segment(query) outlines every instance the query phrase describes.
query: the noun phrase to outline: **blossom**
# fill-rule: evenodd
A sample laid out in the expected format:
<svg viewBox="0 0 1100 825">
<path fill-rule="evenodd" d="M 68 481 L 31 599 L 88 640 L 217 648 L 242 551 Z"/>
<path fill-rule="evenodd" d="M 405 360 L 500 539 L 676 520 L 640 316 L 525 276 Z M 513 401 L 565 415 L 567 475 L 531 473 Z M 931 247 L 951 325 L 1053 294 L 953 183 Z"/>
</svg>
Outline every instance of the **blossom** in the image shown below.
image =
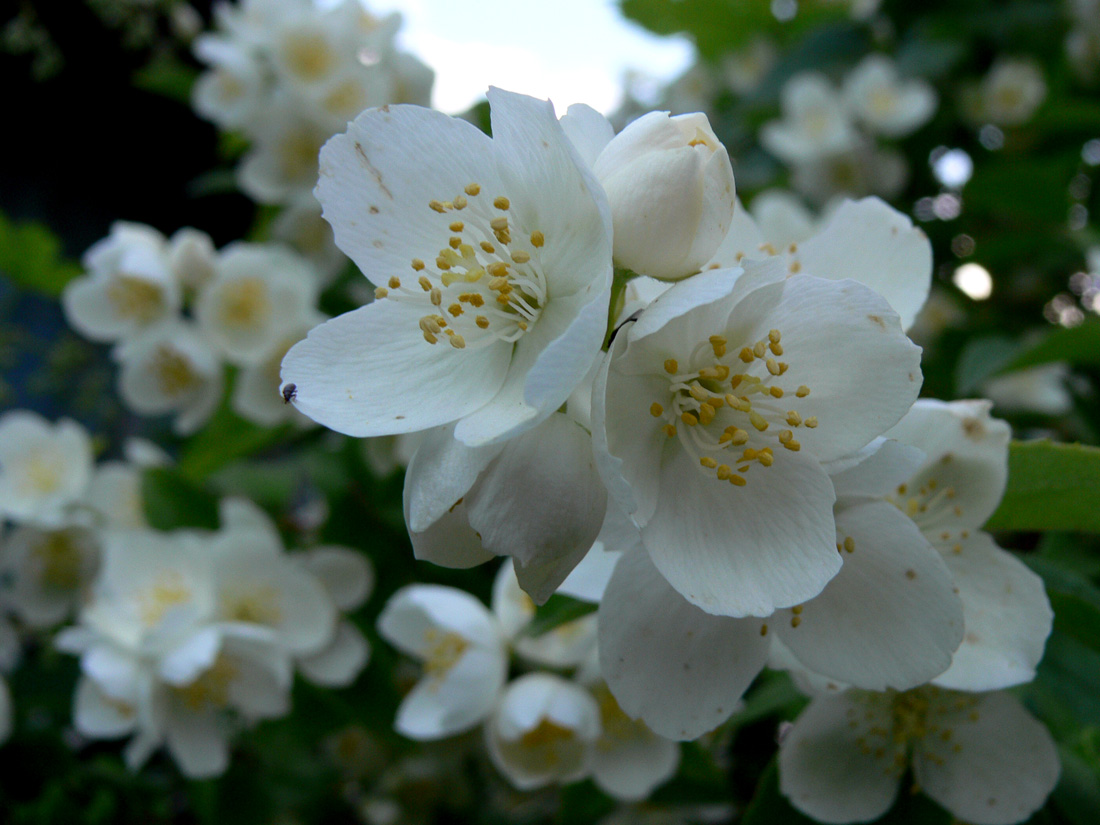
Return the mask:
<svg viewBox="0 0 1100 825">
<path fill-rule="evenodd" d="M 980 392 L 982 396 L 993 401 L 995 408 L 1002 412 L 1032 413 L 1055 416 L 1064 415 L 1073 409 L 1073 398 L 1066 386 L 1070 373 L 1068 366 L 1065 362 L 1054 362 L 994 376 L 981 383 Z"/>
<path fill-rule="evenodd" d="M 595 743 L 592 764 L 592 778 L 596 785 L 608 794 L 621 801 L 635 801 L 647 798 L 655 788 L 672 778 L 680 764 L 680 749 L 677 742 L 655 734 L 641 721 L 633 719 L 624 712 L 606 686 L 598 683 L 591 688 L 600 710 L 601 732 Z"/>
<path fill-rule="evenodd" d="M 37 414 L 26 410 L 13 410 L 0 415 L 0 514 L 16 520 L 55 524 L 63 520 L 65 511 L 78 501 L 89 483 L 92 470 L 92 450 L 90 438 L 81 425 L 69 419 L 63 419 L 52 425 Z"/>
<path fill-rule="evenodd" d="M 512 555 L 522 587 L 539 603 L 545 602 L 592 546 L 599 533 L 606 509 L 606 492 L 599 477 L 589 432 L 565 413 L 554 413 L 538 426 L 501 444 L 469 448 L 454 437 L 456 427 L 441 427 L 427 435 L 411 461 L 405 479 L 404 504 L 406 519 L 416 557 L 451 567 L 470 567 L 497 555 Z M 532 509 L 531 501 L 540 500 L 540 507 Z"/>
<path fill-rule="evenodd" d="M 819 696 L 802 713 L 781 743 L 779 757 L 780 788 L 796 808 L 820 821 L 831 823 L 865 822 L 876 819 L 889 809 L 897 794 L 900 779 L 911 764 L 918 787 L 958 818 L 979 825 L 1008 825 L 1025 820 L 1041 806 L 1059 778 L 1059 763 L 1056 748 L 1047 730 L 1007 693 L 971 694 L 925 687 L 903 693 L 850 691 L 838 696 Z"/>
<path fill-rule="evenodd" d="M 979 87 L 981 116 L 994 124 L 1010 126 L 1020 125 L 1028 120 L 1046 97 L 1047 88 L 1041 68 L 1031 60 L 1001 58 L 991 68 Z"/>
<path fill-rule="evenodd" d="M 608 196 L 614 225 L 614 257 L 617 264 L 648 276 L 673 280 L 693 274 L 709 259 L 727 231 L 734 208 L 734 178 L 728 154 L 701 113 L 670 117 L 667 113 L 653 112 L 635 120 L 601 150 L 592 167 Z"/>
<path fill-rule="evenodd" d="M 117 222 L 112 225 L 110 235 L 95 244 L 84 254 L 83 263 L 89 273 L 67 284 L 61 296 L 67 321 L 83 335 L 92 340 L 109 342 L 133 337 L 136 333 L 175 315 L 182 301 L 179 283 L 170 265 L 168 243 L 158 231 L 141 224 Z"/>
<path fill-rule="evenodd" d="M 0 570 L 8 580 L 8 597 L 12 611 L 31 627 L 50 627 L 69 617 L 79 605 L 94 577 L 99 562 L 99 541 L 94 531 L 85 526 L 75 523 L 46 529 L 30 525 L 22 525 L 8 535 L 0 549 Z"/>
<path fill-rule="evenodd" d="M 575 153 L 547 103 L 492 88 L 493 139 L 461 120 L 408 105 L 366 111 L 324 148 L 317 194 L 338 244 L 378 288 L 375 302 L 322 324 L 289 351 L 283 363 L 283 381 L 296 387 L 295 405 L 309 417 L 341 433 L 364 436 L 410 432 L 456 422 L 455 437 L 470 445 L 484 444 L 529 429 L 558 408 L 596 360 L 603 337 L 611 272 L 611 221 L 603 191 Z"/>
<path fill-rule="evenodd" d="M 856 133 L 848 117 L 837 91 L 825 77 L 816 73 L 802 73 L 790 79 L 783 87 L 781 94 L 782 119 L 764 124 L 760 136 L 761 141 L 768 150 L 784 161 L 794 163 L 813 161 L 850 150 L 855 146 Z"/>
<path fill-rule="evenodd" d="M 507 675 L 507 653 L 505 639 L 497 620 L 477 599 L 461 590 L 435 585 L 408 585 L 390 597 L 378 620 L 378 632 L 389 642 L 407 654 L 424 662 L 424 676 L 400 704 L 395 725 L 400 733 L 415 739 L 439 739 L 470 729 L 480 723 L 492 712 Z"/>
<path fill-rule="evenodd" d="M 601 732 L 601 718 L 597 703 L 584 687 L 548 673 L 535 672 L 523 676 L 509 684 L 486 726 L 486 738 L 492 763 L 519 789 L 528 790 L 554 783 L 564 783 L 583 778 L 591 769 L 595 743 Z"/>
<path fill-rule="evenodd" d="M 937 103 L 937 95 L 930 85 L 919 79 L 902 81 L 892 60 L 882 54 L 873 54 L 866 57 L 844 80 L 843 97 L 852 114 L 874 131 L 893 138 L 904 137 L 917 129 L 933 116 Z"/>
<path fill-rule="evenodd" d="M 124 402 L 134 411 L 143 415 L 175 414 L 174 429 L 183 436 L 194 432 L 212 415 L 221 398 L 224 378 L 222 365 L 217 353 L 192 324 L 178 320 L 163 323 L 126 342 L 116 350 L 115 357 L 120 363 L 119 392 Z"/>
<path fill-rule="evenodd" d="M 923 451 L 924 459 L 908 478 L 884 491 L 900 510 L 909 516 L 941 555 L 952 574 L 964 608 L 965 635 L 949 669 L 933 681 L 939 686 L 963 690 L 994 690 L 1032 680 L 1052 626 L 1053 615 L 1041 579 L 1012 554 L 998 547 L 988 534 L 979 529 L 999 505 L 1007 479 L 1007 446 L 1011 431 L 1005 422 L 991 418 L 989 401 L 942 402 L 924 398 L 886 435 Z"/>
<path fill-rule="evenodd" d="M 838 571 L 832 486 L 821 463 L 857 450 L 901 417 L 914 400 L 920 383 L 918 350 L 902 335 L 897 316 L 880 296 L 854 281 L 829 281 L 802 274 L 790 276 L 774 260 L 737 270 L 710 270 L 672 287 L 617 336 L 593 392 L 593 424 L 601 473 L 609 490 L 636 525 L 652 562 L 677 591 L 707 612 L 731 616 L 764 616 L 814 597 Z"/>
</svg>

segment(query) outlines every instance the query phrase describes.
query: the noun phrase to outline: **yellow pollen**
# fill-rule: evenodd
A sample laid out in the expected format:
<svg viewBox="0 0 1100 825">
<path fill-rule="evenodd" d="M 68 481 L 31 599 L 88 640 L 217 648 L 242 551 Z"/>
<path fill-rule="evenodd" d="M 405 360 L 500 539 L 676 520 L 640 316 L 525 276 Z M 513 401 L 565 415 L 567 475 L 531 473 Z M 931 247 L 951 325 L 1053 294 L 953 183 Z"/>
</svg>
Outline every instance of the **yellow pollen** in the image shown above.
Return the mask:
<svg viewBox="0 0 1100 825">
<path fill-rule="evenodd" d="M 716 357 L 721 357 L 725 355 L 727 341 L 723 336 L 713 335 L 708 338 Z"/>
<path fill-rule="evenodd" d="M 783 446 L 787 449 L 795 452 L 799 451 L 801 446 L 800 443 L 792 439 L 791 441 L 783 442 Z"/>
<path fill-rule="evenodd" d="M 700 404 L 699 413 L 699 420 L 705 425 L 709 424 L 714 419 L 716 412 L 714 408 L 709 403 Z"/>
<path fill-rule="evenodd" d="M 452 316 L 457 317 L 463 314 L 463 310 L 460 304 L 454 303 L 448 307 L 448 311 Z"/>
<path fill-rule="evenodd" d="M 707 379 L 714 379 L 722 381 L 729 377 L 729 368 L 724 365 L 718 365 L 711 367 L 705 367 L 699 371 L 700 378 Z"/>
<path fill-rule="evenodd" d="M 433 288 L 430 293 L 430 299 L 431 303 L 435 306 L 440 306 L 442 301 L 442 297 L 441 290 L 437 288 Z"/>
<path fill-rule="evenodd" d="M 495 198 L 493 203 L 494 207 L 500 210 L 505 210 L 509 209 L 510 205 L 510 200 L 506 197 L 502 196 Z"/>
<path fill-rule="evenodd" d="M 792 613 L 796 615 L 801 614 L 803 610 L 803 606 L 797 605 L 791 608 Z"/>
<path fill-rule="evenodd" d="M 448 243 L 451 248 L 456 250 L 462 245 L 462 241 L 461 237 L 457 236 L 453 236 L 449 239 Z"/>
<path fill-rule="evenodd" d="M 755 429 L 761 432 L 766 431 L 768 427 L 768 423 L 760 414 L 755 411 L 750 411 L 749 414 L 750 418 L 750 422 Z"/>
<path fill-rule="evenodd" d="M 787 413 L 786 421 L 790 426 L 795 427 L 799 426 L 802 422 L 800 415 L 795 411 L 792 410 Z"/>
<path fill-rule="evenodd" d="M 400 280 L 397 276 L 393 276 L 389 279 L 388 284 L 389 288 L 394 289 L 400 288 L 401 284 Z"/>
<path fill-rule="evenodd" d="M 674 359 L 667 359 L 664 363 L 664 368 L 667 373 L 671 374 L 675 374 L 679 372 L 678 362 Z"/>
<path fill-rule="evenodd" d="M 694 426 L 699 423 L 698 419 L 694 414 L 685 411 L 681 415 L 681 420 L 689 426 Z"/>
<path fill-rule="evenodd" d="M 696 401 L 704 402 L 708 400 L 710 396 L 701 386 L 696 383 L 689 386 L 688 392 Z"/>
<path fill-rule="evenodd" d="M 536 230 L 530 234 L 530 241 L 533 246 L 540 249 L 546 241 L 542 232 Z"/>
<path fill-rule="evenodd" d="M 771 329 L 768 334 L 768 340 L 772 343 L 779 343 L 781 339 L 781 334 L 779 330 L 775 329 Z"/>
<path fill-rule="evenodd" d="M 780 374 L 781 375 L 785 374 L 789 367 L 789 364 L 784 362 L 779 362 L 779 366 Z"/>
<path fill-rule="evenodd" d="M 457 349 L 461 349 L 465 347 L 465 342 L 464 338 L 460 335 L 455 334 L 449 338 L 452 347 Z M 452 332 L 450 329 L 448 332 Z"/>
<path fill-rule="evenodd" d="M 744 376 L 740 374 L 737 374 L 732 377 L 730 381 L 730 385 L 731 389 L 735 389 L 742 383 Z"/>
<path fill-rule="evenodd" d="M 422 275 L 418 278 L 418 283 L 424 292 L 430 292 L 432 288 L 432 285 L 430 281 L 427 277 Z"/>
<path fill-rule="evenodd" d="M 437 200 L 432 199 L 429 203 L 429 207 L 434 211 L 439 213 L 443 213 L 447 210 L 444 204 Z"/>
<path fill-rule="evenodd" d="M 501 232 L 506 231 L 508 227 L 508 219 L 505 217 L 498 217 L 492 219 L 490 222 L 490 226 L 493 230 Z"/>
<path fill-rule="evenodd" d="M 766 448 L 758 455 L 757 459 L 762 466 L 767 467 L 773 466 L 774 458 L 770 450 L 770 448 Z M 796 446 L 794 449 L 798 449 Z"/>
<path fill-rule="evenodd" d="M 747 347 L 743 347 L 739 353 L 739 357 L 743 362 L 747 363 L 751 363 L 754 359 L 754 355 L 753 350 Z"/>
<path fill-rule="evenodd" d="M 769 394 L 773 397 L 778 399 L 784 397 L 784 393 L 783 389 L 777 386 L 773 386 L 769 388 Z"/>
<path fill-rule="evenodd" d="M 717 465 L 716 475 L 721 480 L 727 480 L 732 472 L 730 467 L 727 464 Z"/>
<path fill-rule="evenodd" d="M 805 385 L 800 385 L 797 389 L 795 395 L 800 398 L 808 396 L 810 393 L 810 389 Z"/>
<path fill-rule="evenodd" d="M 389 293 L 388 289 L 384 287 L 379 287 L 375 289 L 374 295 L 376 299 L 382 299 L 386 297 Z"/>
<path fill-rule="evenodd" d="M 779 356 L 783 355 L 784 351 L 782 345 L 777 343 L 770 343 L 769 348 L 774 355 Z"/>
<path fill-rule="evenodd" d="M 675 436 L 677 431 L 675 426 L 672 424 L 667 424 L 662 428 L 667 437 L 671 437 Z"/>
<path fill-rule="evenodd" d="M 790 622 L 792 628 L 797 628 L 801 623 L 801 617 L 797 615 L 793 615 Z"/>
<path fill-rule="evenodd" d="M 455 198 L 453 204 L 454 208 L 460 210 L 464 209 L 467 205 L 467 201 L 465 197 L 460 195 Z"/>
<path fill-rule="evenodd" d="M 776 361 L 770 357 L 766 359 L 766 366 L 768 371 L 771 375 L 776 376 L 780 374 L 780 370 L 778 365 Z"/>
<path fill-rule="evenodd" d="M 761 636 L 765 636 L 767 634 L 768 630 L 768 626 L 766 623 L 761 625 L 760 634 Z"/>
<path fill-rule="evenodd" d="M 707 401 L 708 404 L 717 410 L 722 407 L 725 406 L 724 401 L 721 397 L 717 396 L 711 396 Z"/>
<path fill-rule="evenodd" d="M 793 261 L 789 266 L 789 271 L 793 274 L 797 274 L 801 269 L 801 264 L 797 261 Z"/>
<path fill-rule="evenodd" d="M 468 195 L 473 197 L 479 195 L 481 187 L 476 183 L 471 183 L 464 188 L 464 192 Z"/>
<path fill-rule="evenodd" d="M 793 438 L 793 431 L 785 429 L 780 431 L 778 435 L 778 440 L 782 443 L 790 442 Z"/>
<path fill-rule="evenodd" d="M 739 475 L 735 474 L 731 474 L 728 479 L 731 484 L 735 486 L 746 486 L 747 482 L 745 478 Z"/>
<path fill-rule="evenodd" d="M 718 465 L 716 460 L 709 456 L 704 456 L 699 459 L 701 466 L 711 469 L 715 469 Z"/>
<path fill-rule="evenodd" d="M 482 329 L 488 328 L 490 324 L 489 320 L 486 316 L 480 315 L 475 316 L 475 322 L 478 327 Z"/>
<path fill-rule="evenodd" d="M 496 249 L 493 245 L 486 241 L 482 241 L 479 245 L 481 249 L 485 252 L 489 254 L 495 254 Z"/>
<path fill-rule="evenodd" d="M 818 419 L 815 417 L 810 417 L 804 420 L 804 424 L 806 427 L 812 429 L 818 427 Z"/>
<path fill-rule="evenodd" d="M 461 221 L 453 221 L 449 226 L 450 231 L 458 233 L 464 231 L 464 223 Z"/>
<path fill-rule="evenodd" d="M 523 264 L 530 261 L 530 254 L 521 250 L 514 252 L 511 256 L 513 261 L 518 264 Z"/>
<path fill-rule="evenodd" d="M 425 262 L 418 258 L 414 258 L 411 263 L 412 267 L 415 271 L 420 271 L 425 269 Z"/>
<path fill-rule="evenodd" d="M 436 264 L 439 269 L 444 270 L 449 270 L 451 267 L 451 265 L 444 257 L 440 256 L 436 258 Z"/>
<path fill-rule="evenodd" d="M 844 550 L 850 553 L 854 552 L 855 546 L 854 540 L 850 535 L 844 539 L 843 546 Z"/>
<path fill-rule="evenodd" d="M 755 344 L 753 348 L 753 353 L 755 357 L 760 358 L 764 358 L 766 350 L 766 346 L 765 342 L 761 341 Z"/>
<path fill-rule="evenodd" d="M 502 278 L 507 275 L 508 267 L 506 263 L 498 261 L 491 264 L 486 268 L 489 275 L 495 278 Z M 491 284 L 489 288 L 493 288 Z"/>
<path fill-rule="evenodd" d="M 650 414 L 654 417 L 660 417 L 663 413 L 663 408 L 661 404 L 654 402 L 650 408 Z"/>
</svg>

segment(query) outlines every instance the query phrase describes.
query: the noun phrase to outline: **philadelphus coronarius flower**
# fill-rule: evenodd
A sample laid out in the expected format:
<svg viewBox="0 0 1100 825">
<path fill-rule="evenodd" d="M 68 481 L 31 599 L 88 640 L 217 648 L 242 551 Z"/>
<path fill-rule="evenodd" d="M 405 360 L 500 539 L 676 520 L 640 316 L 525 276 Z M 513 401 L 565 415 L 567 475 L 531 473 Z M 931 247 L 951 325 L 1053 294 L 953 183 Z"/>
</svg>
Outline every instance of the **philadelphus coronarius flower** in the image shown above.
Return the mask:
<svg viewBox="0 0 1100 825">
<path fill-rule="evenodd" d="M 731 616 L 767 616 L 777 608 L 800 604 L 818 594 L 841 567 L 836 548 L 832 485 L 821 463 L 854 452 L 897 421 L 913 403 L 920 385 L 919 351 L 903 335 L 896 314 L 880 296 L 854 281 L 831 281 L 802 274 L 790 276 L 777 258 L 763 263 L 745 262 L 745 270 L 707 270 L 664 293 L 616 337 L 593 392 L 593 424 L 601 472 L 611 494 L 636 525 L 652 562 L 677 592 L 709 613 Z"/>
<path fill-rule="evenodd" d="M 979 825 L 1009 825 L 1025 820 L 1040 807 L 1056 784 L 1060 771 L 1057 751 L 1048 731 L 1009 693 L 962 693 L 929 686 L 906 692 L 871 693 L 860 691 L 816 698 L 800 716 L 781 743 L 779 758 L 780 788 L 794 806 L 815 819 L 828 823 L 866 822 L 877 819 L 892 806 L 902 777 L 911 764 L 917 786 L 959 819 Z"/>
<path fill-rule="evenodd" d="M 0 416 L 0 517 L 45 524 L 59 524 L 87 487 L 92 471 L 92 450 L 90 438 L 82 426 L 66 418 L 53 425 L 31 411 L 15 410 Z"/>
<path fill-rule="evenodd" d="M 902 81 L 892 60 L 884 55 L 874 54 L 864 59 L 845 79 L 843 89 L 845 102 L 854 116 L 873 131 L 892 138 L 903 137 L 913 132 L 929 120 L 936 110 L 938 96 L 930 85 L 920 80 Z"/>
<path fill-rule="evenodd" d="M 560 407 L 597 358 L 604 333 L 611 276 L 611 218 L 603 191 L 565 136 L 549 103 L 491 88 L 493 139 L 464 121 L 410 105 L 367 110 L 323 148 L 317 193 L 340 246 L 377 287 L 375 302 L 327 322 L 290 350 L 283 362 L 283 385 L 295 384 L 297 408 L 323 425 L 352 436 L 407 433 L 455 422 L 455 437 L 470 446 L 488 443 L 532 427 Z"/>
<path fill-rule="evenodd" d="M 824 76 L 816 73 L 804 73 L 793 77 L 783 88 L 781 95 L 782 119 L 765 124 L 760 134 L 761 141 L 767 149 L 782 160 L 792 163 L 804 163 L 848 151 L 855 146 L 858 135 L 853 128 L 838 92 Z"/>
<path fill-rule="evenodd" d="M 608 197 L 614 224 L 614 256 L 616 264 L 654 278 L 675 280 L 696 273 L 713 253 L 728 230 L 734 203 L 734 177 L 727 151 L 714 134 L 705 115 L 698 113 L 671 117 L 666 112 L 651 112 L 636 120 L 603 146 L 592 166 Z M 567 117 L 590 119 L 591 115 L 571 106 Z"/>
</svg>

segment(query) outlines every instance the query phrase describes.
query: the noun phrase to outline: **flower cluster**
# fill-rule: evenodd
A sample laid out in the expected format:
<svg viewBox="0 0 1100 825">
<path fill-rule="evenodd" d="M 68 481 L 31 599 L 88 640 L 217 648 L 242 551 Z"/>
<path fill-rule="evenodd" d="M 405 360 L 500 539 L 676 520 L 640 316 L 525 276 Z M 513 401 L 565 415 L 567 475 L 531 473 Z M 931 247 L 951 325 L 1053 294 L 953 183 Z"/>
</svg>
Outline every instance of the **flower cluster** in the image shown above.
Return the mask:
<svg viewBox="0 0 1100 825">
<path fill-rule="evenodd" d="M 586 596 L 598 601 L 598 674 L 618 709 L 659 739 L 693 739 L 723 723 L 766 663 L 796 671 L 807 686 L 919 705 L 1019 684 L 1032 678 L 1052 622 L 1041 580 L 980 530 L 1005 488 L 1008 431 L 983 402 L 920 402 L 920 352 L 905 335 L 929 293 L 931 245 L 907 218 L 876 199 L 847 202 L 788 242 L 736 204 L 730 160 L 702 115 L 644 115 L 617 135 L 600 115 L 578 105 L 559 120 L 548 103 L 492 89 L 492 140 L 462 121 L 407 105 L 368 110 L 322 149 L 318 195 L 338 243 L 376 287 L 374 303 L 322 324 L 286 354 L 281 375 L 302 413 L 353 437 L 423 433 L 405 478 L 404 514 L 417 558 L 456 568 L 511 555 L 519 586 L 540 604 L 580 570 Z M 559 677 L 529 673 L 505 689 L 507 631 L 473 597 L 416 585 L 394 597 L 379 623 L 383 636 L 426 663 L 426 676 L 399 711 L 398 729 L 418 737 L 441 737 L 483 721 L 495 764 L 520 787 L 573 779 L 591 770 L 584 755 L 603 732 L 594 703 Z M 1035 734 L 1027 783 L 1014 762 L 1004 777 L 1029 791 L 1010 796 L 968 767 L 971 747 L 928 787 L 948 807 L 975 786 L 991 798 L 984 822 L 1016 822 L 1042 803 L 1058 772 L 1045 732 Z M 899 132 L 920 124 L 890 120 L 884 95 L 927 95 L 870 65 L 851 84 L 864 122 Z M 795 805 L 826 821 L 854 821 L 865 813 L 830 807 L 798 789 L 805 775 L 787 765 L 782 782 Z M 919 737 L 905 732 L 884 752 L 892 782 Z M 810 767 L 831 763 L 828 744 L 791 734 L 811 750 Z M 817 135 L 850 133 L 851 123 L 819 124 Z M 792 147 L 805 136 L 787 123 L 777 128 Z M 985 726 L 957 730 L 960 739 L 981 740 Z"/>
<path fill-rule="evenodd" d="M 167 457 L 147 442 L 129 443 L 126 460 L 94 463 L 90 438 L 84 428 L 69 419 L 52 424 L 33 413 L 19 410 L 0 416 L 0 516 L 14 525 L 1 544 L 0 672 L 13 668 L 20 649 L 19 635 L 7 614 L 28 630 L 51 630 L 77 616 L 77 625 L 64 627 L 54 639 L 58 648 L 81 655 L 82 676 L 75 693 L 75 728 L 90 739 L 133 736 L 126 758 L 135 767 L 164 743 L 187 776 L 211 776 L 225 771 L 229 733 L 240 723 L 287 714 L 293 671 L 322 686 L 341 687 L 351 683 L 369 660 L 368 640 L 340 613 L 356 609 L 370 595 L 374 576 L 367 558 L 351 549 L 327 545 L 287 554 L 273 521 L 246 499 L 225 499 L 221 505 L 222 528 L 218 532 L 188 531 L 162 532 L 151 528 L 144 516 L 141 473 L 148 467 L 167 463 Z M 6 688 L 0 685 L 0 728 L 6 731 L 9 715 Z"/>
<path fill-rule="evenodd" d="M 276 393 L 279 363 L 287 350 L 312 326 L 325 319 L 316 307 L 320 284 L 315 269 L 295 252 L 279 244 L 234 243 L 216 251 L 208 235 L 186 227 L 167 239 L 152 227 L 118 221 L 108 237 L 93 245 L 84 256 L 85 275 L 69 283 L 61 298 L 68 323 L 89 340 L 113 344 L 112 355 L 119 364 L 119 393 L 127 406 L 140 415 L 174 415 L 174 429 L 181 435 L 193 433 L 209 419 L 223 398 L 226 363 L 238 368 L 232 399 L 233 409 L 246 419 L 267 427 L 289 421 L 308 423 Z"/>
<path fill-rule="evenodd" d="M 759 138 L 768 151 L 793 167 L 792 178 L 796 189 L 822 203 L 837 194 L 874 194 L 892 198 L 905 184 L 909 173 L 903 156 L 893 150 L 876 146 L 875 136 L 891 139 L 903 138 L 920 128 L 934 115 L 939 99 L 934 89 L 921 79 L 902 79 L 891 59 L 885 55 L 871 54 L 847 74 L 839 90 L 822 74 L 803 73 L 791 78 L 783 88 L 781 98 L 782 118 L 765 124 Z"/>
<path fill-rule="evenodd" d="M 195 54 L 208 68 L 193 87 L 194 110 L 223 129 L 242 133 L 252 146 L 238 169 L 239 186 L 253 199 L 265 203 L 311 207 L 310 191 L 316 179 L 318 150 L 324 142 L 364 108 L 390 102 L 427 104 L 434 74 L 416 58 L 395 48 L 394 38 L 401 21 L 397 12 L 382 18 L 370 14 L 358 0 L 347 0 L 323 9 L 309 0 L 243 0 L 240 4 L 222 3 L 215 7 L 217 32 L 202 34 L 193 41 Z"/>
</svg>

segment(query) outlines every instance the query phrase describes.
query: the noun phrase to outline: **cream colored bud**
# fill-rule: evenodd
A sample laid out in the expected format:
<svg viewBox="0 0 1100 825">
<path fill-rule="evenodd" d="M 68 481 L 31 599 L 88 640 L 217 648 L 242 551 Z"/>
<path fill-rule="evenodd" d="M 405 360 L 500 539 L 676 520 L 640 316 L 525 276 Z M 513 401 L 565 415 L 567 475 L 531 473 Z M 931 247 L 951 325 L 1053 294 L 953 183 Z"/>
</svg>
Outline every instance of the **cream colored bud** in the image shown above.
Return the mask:
<svg viewBox="0 0 1100 825">
<path fill-rule="evenodd" d="M 613 216 L 615 263 L 639 273 L 664 280 L 677 280 L 695 273 L 711 258 L 728 231 L 734 210 L 735 190 L 733 173 L 728 154 L 709 126 L 706 116 L 700 113 L 670 117 L 666 112 L 652 112 L 629 125 L 604 148 L 593 167 L 608 196 Z"/>
</svg>

